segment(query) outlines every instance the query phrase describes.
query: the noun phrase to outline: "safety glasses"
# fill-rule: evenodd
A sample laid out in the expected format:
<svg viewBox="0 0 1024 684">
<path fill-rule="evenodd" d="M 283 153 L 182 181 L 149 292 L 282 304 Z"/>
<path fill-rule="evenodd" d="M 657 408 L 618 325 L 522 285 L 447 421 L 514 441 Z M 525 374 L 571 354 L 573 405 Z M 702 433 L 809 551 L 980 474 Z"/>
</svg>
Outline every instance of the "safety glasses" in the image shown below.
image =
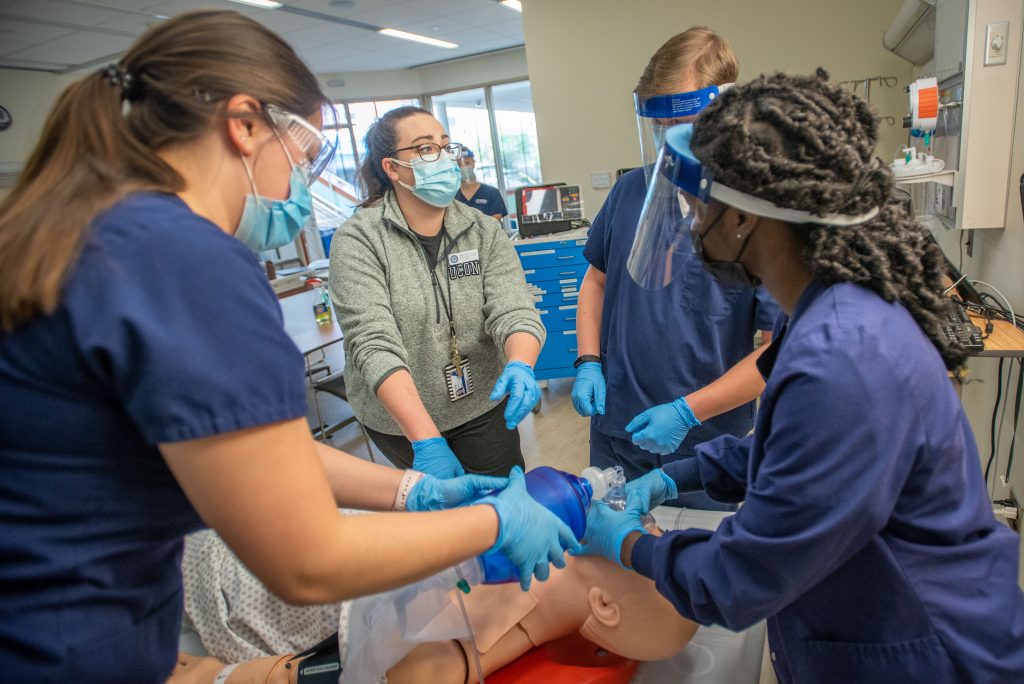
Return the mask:
<svg viewBox="0 0 1024 684">
<path fill-rule="evenodd" d="M 324 125 L 324 130 L 318 128 L 302 117 L 270 104 L 264 104 L 263 109 L 269 121 L 279 135 L 285 135 L 303 155 L 301 162 L 307 173 L 307 182 L 311 184 L 324 170 L 336 153 L 337 147 L 336 128 L 334 124 L 334 109 L 326 105 L 321 108 Z M 333 135 L 326 134 L 323 130 L 333 131 Z"/>
</svg>

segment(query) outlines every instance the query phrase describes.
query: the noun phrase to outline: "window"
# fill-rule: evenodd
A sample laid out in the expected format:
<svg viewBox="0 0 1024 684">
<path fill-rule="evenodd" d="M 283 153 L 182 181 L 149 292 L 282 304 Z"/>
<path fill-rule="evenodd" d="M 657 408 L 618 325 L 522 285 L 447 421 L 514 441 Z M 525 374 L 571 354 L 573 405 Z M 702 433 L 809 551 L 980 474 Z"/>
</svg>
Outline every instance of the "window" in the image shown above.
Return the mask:
<svg viewBox="0 0 1024 684">
<path fill-rule="evenodd" d="M 507 206 L 514 212 L 513 192 L 516 188 L 540 183 L 542 178 L 531 92 L 529 81 L 515 82 L 435 95 L 431 99 L 434 113 L 448 132 L 452 140 L 468 146 L 475 153 L 477 178 L 481 182 L 497 186 L 505 194 Z"/>
<path fill-rule="evenodd" d="M 537 140 L 535 116 L 533 110 L 532 97 L 529 81 L 492 86 L 492 98 L 506 189 L 510 191 L 518 187 L 541 183 L 541 171 Z"/>
<path fill-rule="evenodd" d="M 362 156 L 365 152 L 365 136 L 371 125 L 386 112 L 398 107 L 410 105 L 419 106 L 421 101 L 417 98 L 407 98 L 390 100 L 351 102 L 335 104 L 338 122 L 337 126 L 339 135 L 338 151 L 330 166 L 330 171 L 354 187 L 356 183 L 356 175 Z"/>
<path fill-rule="evenodd" d="M 484 88 L 468 90 L 434 96 L 432 100 L 433 111 L 453 142 L 460 143 L 473 151 L 476 164 L 476 175 L 480 182 L 495 186 L 499 185 L 490 120 Z"/>
<path fill-rule="evenodd" d="M 338 149 L 328 168 L 334 175 L 340 177 L 352 185 L 355 181 L 355 174 L 358 167 L 358 161 L 352 141 L 351 130 L 347 109 L 344 104 L 334 106 L 337 122 L 336 127 L 338 138 Z"/>
</svg>

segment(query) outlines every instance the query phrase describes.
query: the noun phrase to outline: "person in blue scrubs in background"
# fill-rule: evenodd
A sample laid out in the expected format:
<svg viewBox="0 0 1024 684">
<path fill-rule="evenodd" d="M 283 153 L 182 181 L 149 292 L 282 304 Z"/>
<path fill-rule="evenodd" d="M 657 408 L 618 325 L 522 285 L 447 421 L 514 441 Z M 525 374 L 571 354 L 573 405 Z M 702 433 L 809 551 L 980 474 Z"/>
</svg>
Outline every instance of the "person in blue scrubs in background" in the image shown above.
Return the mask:
<svg viewBox="0 0 1024 684">
<path fill-rule="evenodd" d="M 943 295 L 941 251 L 894 197 L 891 172 L 875 158 L 879 117 L 867 103 L 833 84 L 820 69 L 815 77 L 765 76 L 731 90 L 704 112 L 691 132 L 684 125 L 666 133 L 666 164 L 655 177 L 633 251 L 640 255 L 660 228 L 658 202 L 676 202 L 679 192 L 662 192 L 670 175 L 693 210 L 691 225 L 680 221 L 676 237 L 662 231 L 661 244 L 686 242 L 717 278 L 751 286 L 760 280 L 784 310 L 772 343 L 756 363 L 767 382 L 753 435 L 743 438 L 726 435 L 698 446 L 696 459 L 672 463 L 628 485 L 627 512 L 615 512 L 599 501 L 589 512 L 585 551 L 600 554 L 650 577 L 686 618 L 739 631 L 767 617 L 770 659 L 781 682 L 1024 682 L 1024 596 L 1017 584 L 1019 537 L 995 520 L 984 484 L 975 439 L 947 372 L 962 368 L 967 352 L 941 333 L 951 302 Z M 720 501 L 745 501 L 715 532 L 691 529 L 654 537 L 642 531 L 641 513 L 680 491 L 701 489 Z M 666 261 L 663 252 L 635 262 L 656 266 Z"/>
<path fill-rule="evenodd" d="M 458 161 L 462 178 L 459 193 L 455 196 L 457 200 L 486 214 L 500 221 L 504 217 L 508 215 L 506 204 L 499 189 L 495 187 L 482 183 L 477 180 L 475 169 L 475 155 L 471 149 L 463 147 L 462 155 Z"/>
<path fill-rule="evenodd" d="M 521 473 L 506 479 L 473 476 L 444 480 L 366 462 L 313 441 L 309 428 L 302 357 L 283 328 L 281 310 L 253 252 L 288 244 L 311 216 L 309 187 L 334 150 L 319 126 L 332 110 L 315 77 L 285 42 L 251 18 L 233 12 L 199 11 L 160 21 L 141 36 L 120 61 L 74 82 L 61 94 L 17 183 L 0 205 L 0 613 L 0 679 L 16 682 L 164 682 L 175 665 L 182 610 L 182 536 L 208 524 L 271 591 L 291 603 L 323 603 L 379 592 L 422 578 L 493 548 L 506 550 L 527 586 L 531 575 L 546 579 L 549 561 L 564 566 L 563 549 L 578 547 L 569 528 L 528 496 Z M 342 516 L 338 504 L 369 510 L 432 512 Z"/>
<path fill-rule="evenodd" d="M 719 86 L 731 85 L 738 77 L 738 61 L 727 41 L 706 27 L 694 27 L 671 38 L 653 55 L 635 90 L 644 166 L 624 174 L 612 189 L 593 224 L 584 253 L 590 264 L 580 290 L 577 319 L 578 350 L 572 401 L 579 415 L 591 416 L 590 464 L 603 468 L 619 464 L 630 481 L 664 464 L 694 455 L 694 445 L 723 434 L 741 436 L 753 427 L 755 400 L 764 387 L 753 362 L 769 341 L 779 309 L 762 287 L 754 290 L 715 282 L 693 258 L 669 287 L 654 294 L 629 279 L 625 268 L 646 192 L 646 176 L 655 159 L 661 134 L 669 125 L 692 120 L 719 93 Z M 723 508 L 699 492 L 668 503 L 706 508 Z M 761 329 L 764 345 L 754 351 L 754 335 Z"/>
</svg>

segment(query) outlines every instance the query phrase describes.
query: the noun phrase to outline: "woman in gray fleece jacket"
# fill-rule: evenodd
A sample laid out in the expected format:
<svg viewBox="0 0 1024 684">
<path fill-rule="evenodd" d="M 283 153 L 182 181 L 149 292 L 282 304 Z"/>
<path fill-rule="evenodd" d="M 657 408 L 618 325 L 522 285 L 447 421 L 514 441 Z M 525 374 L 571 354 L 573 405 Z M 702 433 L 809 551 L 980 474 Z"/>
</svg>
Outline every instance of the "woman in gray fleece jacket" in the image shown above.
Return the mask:
<svg viewBox="0 0 1024 684">
<path fill-rule="evenodd" d="M 468 472 L 507 475 L 513 466 L 523 466 L 517 426 L 541 397 L 532 369 L 546 336 L 512 244 L 496 220 L 453 200 L 462 180 L 457 162 L 462 146 L 452 143 L 438 120 L 419 107 L 403 107 L 386 113 L 367 133 L 365 157 L 358 178 L 367 199 L 355 215 L 338 230 L 331 244 L 330 289 L 345 337 L 345 376 L 353 409 L 377 445 L 394 464 L 446 478 Z"/>
</svg>

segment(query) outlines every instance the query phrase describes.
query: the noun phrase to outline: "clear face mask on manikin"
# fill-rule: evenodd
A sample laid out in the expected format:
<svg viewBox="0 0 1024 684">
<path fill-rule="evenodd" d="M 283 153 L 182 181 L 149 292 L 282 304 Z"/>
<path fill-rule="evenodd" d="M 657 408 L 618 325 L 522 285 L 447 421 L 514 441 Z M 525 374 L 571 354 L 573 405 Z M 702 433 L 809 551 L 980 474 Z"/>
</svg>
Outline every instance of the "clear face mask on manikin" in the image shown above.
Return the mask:
<svg viewBox="0 0 1024 684">
<path fill-rule="evenodd" d="M 459 190 L 462 180 L 462 174 L 456 161 L 461 153 L 461 146 L 453 143 L 443 147 L 431 144 L 421 146 L 421 150 L 427 147 L 437 147 L 437 158 L 425 161 L 422 156 L 414 158 L 409 162 L 390 157 L 393 162 L 413 170 L 415 184 L 411 186 L 399 180 L 399 184 L 430 205 L 440 208 L 445 208 L 453 202 Z"/>
<path fill-rule="evenodd" d="M 757 216 L 795 224 L 812 223 L 824 225 L 851 226 L 866 223 L 878 214 L 877 206 L 860 215 L 816 214 L 808 211 L 781 207 L 771 202 L 739 191 L 714 181 L 712 172 L 697 160 L 690 147 L 694 124 L 683 124 L 670 128 L 665 135 L 665 142 L 654 167 L 632 247 L 627 260 L 627 269 L 635 282 L 642 287 L 652 289 L 666 287 L 681 272 L 690 258 L 699 258 L 705 269 L 719 282 L 754 286 L 756 280 L 739 261 L 751 236 L 749 232 L 737 245 L 736 254 L 731 261 L 711 261 L 704 253 L 704 239 L 717 227 L 729 207 Z M 711 199 L 724 206 L 714 208 L 715 214 L 709 218 Z"/>
</svg>

